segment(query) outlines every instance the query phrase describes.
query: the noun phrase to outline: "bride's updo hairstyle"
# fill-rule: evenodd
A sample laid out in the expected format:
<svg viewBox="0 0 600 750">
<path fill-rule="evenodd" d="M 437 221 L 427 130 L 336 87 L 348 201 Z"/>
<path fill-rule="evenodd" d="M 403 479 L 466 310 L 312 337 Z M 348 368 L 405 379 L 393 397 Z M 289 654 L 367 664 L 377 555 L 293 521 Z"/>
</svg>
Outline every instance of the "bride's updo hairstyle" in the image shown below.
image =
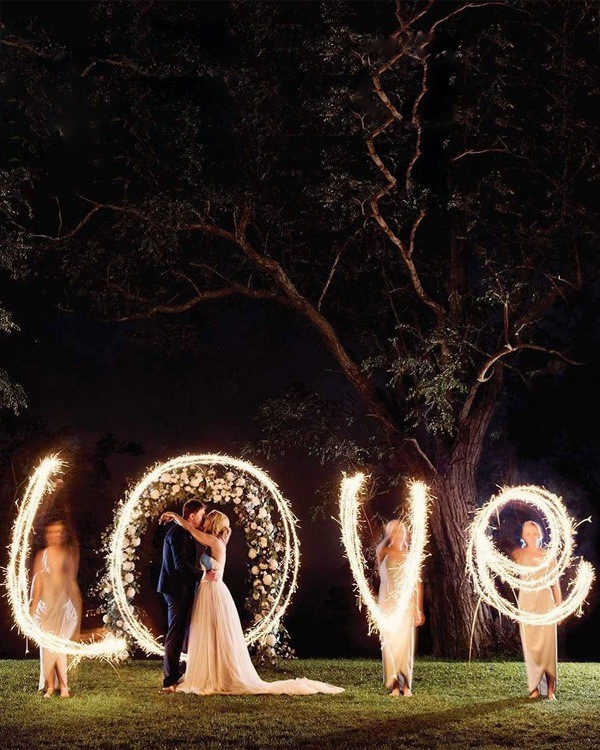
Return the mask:
<svg viewBox="0 0 600 750">
<path fill-rule="evenodd" d="M 207 515 L 204 522 L 203 529 L 204 533 L 213 535 L 224 541 L 227 539 L 231 532 L 230 523 L 229 519 L 223 512 L 216 510 L 212 510 Z"/>
</svg>

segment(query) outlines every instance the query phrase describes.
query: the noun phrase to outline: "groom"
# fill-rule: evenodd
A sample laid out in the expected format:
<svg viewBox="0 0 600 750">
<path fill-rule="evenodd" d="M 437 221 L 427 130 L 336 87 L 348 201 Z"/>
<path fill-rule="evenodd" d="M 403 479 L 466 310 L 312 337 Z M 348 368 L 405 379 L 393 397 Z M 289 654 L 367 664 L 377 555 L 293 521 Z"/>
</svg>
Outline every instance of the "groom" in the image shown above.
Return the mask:
<svg viewBox="0 0 600 750">
<path fill-rule="evenodd" d="M 196 543 L 189 533 L 179 525 L 173 524 L 164 538 L 163 547 L 162 562 L 157 591 L 163 595 L 167 605 L 168 630 L 165 642 L 163 691 L 173 693 L 180 678 L 180 657 L 189 623 L 196 585 L 202 575 L 201 569 L 196 566 Z M 200 529 L 206 512 L 206 505 L 197 499 L 187 500 L 183 507 L 182 516 L 195 528 Z"/>
</svg>

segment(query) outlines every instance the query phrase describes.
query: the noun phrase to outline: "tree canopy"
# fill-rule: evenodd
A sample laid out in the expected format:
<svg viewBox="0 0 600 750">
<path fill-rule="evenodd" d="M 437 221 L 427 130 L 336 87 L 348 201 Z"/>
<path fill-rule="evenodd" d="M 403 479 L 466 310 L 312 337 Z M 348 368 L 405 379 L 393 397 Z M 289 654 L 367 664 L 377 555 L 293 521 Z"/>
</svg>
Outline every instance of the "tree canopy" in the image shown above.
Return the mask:
<svg viewBox="0 0 600 750">
<path fill-rule="evenodd" d="M 2 263 L 12 274 L 46 273 L 56 280 L 55 293 L 72 305 L 89 305 L 111 320 L 182 318 L 205 301 L 241 297 L 290 308 L 314 328 L 374 421 L 371 461 L 390 455 L 403 471 L 440 479 L 440 495 L 460 485 L 450 467 L 463 466 L 471 484 L 465 508 L 474 502 L 473 484 L 485 436 L 508 370 L 526 378 L 578 361 L 569 347 L 569 307 L 598 271 L 597 124 L 590 116 L 598 93 L 594 65 L 597 9 L 593 3 L 441 2 L 92 3 L 78 6 L 70 23 L 23 13 L 9 17 L 3 40 L 4 145 L 2 159 Z M 305 410 L 315 395 L 297 391 L 287 400 L 288 415 Z M 332 450 L 361 462 L 368 454 L 338 440 Z M 441 521 L 436 532 L 440 551 L 444 546 Z"/>
</svg>

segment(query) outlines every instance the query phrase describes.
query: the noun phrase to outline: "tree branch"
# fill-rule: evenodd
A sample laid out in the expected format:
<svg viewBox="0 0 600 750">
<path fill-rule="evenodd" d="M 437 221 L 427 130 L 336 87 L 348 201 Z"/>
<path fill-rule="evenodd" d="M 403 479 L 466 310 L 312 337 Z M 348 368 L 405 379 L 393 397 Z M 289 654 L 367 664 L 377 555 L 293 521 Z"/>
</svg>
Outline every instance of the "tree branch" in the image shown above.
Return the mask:
<svg viewBox="0 0 600 750">
<path fill-rule="evenodd" d="M 3 38 L 0 42 L 1 45 L 24 51 L 36 57 L 47 59 L 55 59 L 55 56 L 39 50 L 25 42 L 11 41 Z"/>
<path fill-rule="evenodd" d="M 176 231 L 195 231 L 226 240 L 237 246 L 251 263 L 270 277 L 282 294 L 278 300 L 307 319 L 320 334 L 328 349 L 332 353 L 363 400 L 386 430 L 397 434 L 398 427 L 372 383 L 364 374 L 359 366 L 349 355 L 331 324 L 309 300 L 301 294 L 279 263 L 273 258 L 263 255 L 254 248 L 245 235 L 250 216 L 250 209 L 246 206 L 234 232 L 210 222 L 202 221 L 177 225 L 170 228 Z M 237 293 L 256 298 L 275 299 L 275 294 L 251 290 L 241 285 L 234 284 L 223 288 L 198 294 L 178 305 L 153 305 L 147 310 L 117 320 L 130 320 L 150 317 L 156 314 L 172 314 L 189 310 L 201 301 L 220 298 Z M 144 221 L 151 220 L 140 211 L 132 207 L 98 202 L 84 197 L 85 202 L 92 204 L 93 208 L 72 231 L 58 238 L 47 238 L 57 241 L 73 235 L 99 210 L 107 210 L 134 215 Z M 112 286 L 123 296 L 131 294 L 116 285 Z M 148 300 L 138 297 L 138 301 L 148 305 Z"/>
<path fill-rule="evenodd" d="M 474 400 L 481 385 L 489 381 L 493 375 L 490 371 L 496 363 L 500 362 L 502 364 L 501 360 L 509 355 L 519 351 L 526 350 L 538 351 L 558 358 L 570 365 L 582 365 L 583 363 L 570 358 L 560 351 L 533 344 L 520 343 L 513 346 L 509 344 L 506 345 L 500 350 L 491 355 L 480 369 L 475 382 L 472 387 L 465 401 L 458 420 L 462 423 L 469 416 Z"/>
<path fill-rule="evenodd" d="M 453 157 L 450 161 L 455 163 L 469 156 L 476 156 L 493 153 L 500 153 L 508 155 L 518 159 L 529 161 L 529 160 L 505 148 L 486 148 L 484 149 L 469 149 L 462 152 Z"/>
<path fill-rule="evenodd" d="M 142 68 L 131 61 L 108 58 L 94 60 L 84 69 L 80 75 L 83 78 L 88 76 L 88 75 L 95 66 L 99 64 L 104 64 L 125 69 L 142 76 L 156 78 L 160 79 L 166 77 L 154 74 L 149 71 Z"/>
</svg>

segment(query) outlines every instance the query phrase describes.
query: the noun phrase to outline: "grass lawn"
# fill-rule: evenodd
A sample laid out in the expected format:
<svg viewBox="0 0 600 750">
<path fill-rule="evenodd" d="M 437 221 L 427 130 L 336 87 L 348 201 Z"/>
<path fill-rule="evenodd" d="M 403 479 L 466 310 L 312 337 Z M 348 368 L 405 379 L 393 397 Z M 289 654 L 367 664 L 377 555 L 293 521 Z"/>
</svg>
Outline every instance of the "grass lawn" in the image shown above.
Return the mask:
<svg viewBox="0 0 600 750">
<path fill-rule="evenodd" d="M 354 748 L 411 748 L 460 750 L 514 748 L 585 750 L 600 747 L 600 664 L 559 664 L 559 700 L 553 703 L 526 699 L 524 666 L 517 662 L 477 662 L 472 664 L 420 659 L 415 667 L 414 699 L 389 699 L 380 685 L 380 665 L 375 660 L 306 660 L 283 663 L 281 670 L 260 670 L 266 679 L 305 675 L 346 687 L 346 692 L 338 696 L 221 696 L 165 695 L 160 692 L 161 668 L 159 661 L 134 661 L 115 669 L 103 663 L 83 662 L 71 673 L 72 700 L 43 700 L 37 692 L 37 661 L 0 661 L 0 747 L 14 750 L 75 748 L 172 748 L 303 748 L 319 750 Z"/>
</svg>

